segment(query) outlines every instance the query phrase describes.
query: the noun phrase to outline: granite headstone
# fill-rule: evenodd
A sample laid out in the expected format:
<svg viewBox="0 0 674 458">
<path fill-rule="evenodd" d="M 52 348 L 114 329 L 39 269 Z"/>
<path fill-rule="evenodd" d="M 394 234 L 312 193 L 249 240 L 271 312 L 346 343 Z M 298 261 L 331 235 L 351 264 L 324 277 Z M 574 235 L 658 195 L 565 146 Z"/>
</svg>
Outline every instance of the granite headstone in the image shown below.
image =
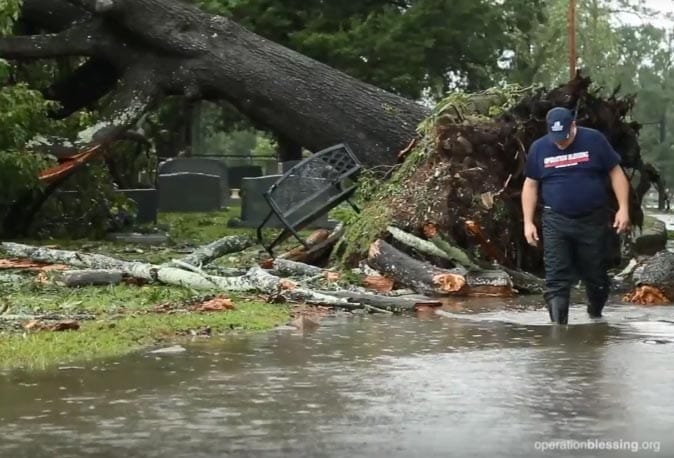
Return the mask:
<svg viewBox="0 0 674 458">
<path fill-rule="evenodd" d="M 136 222 L 140 224 L 156 223 L 159 204 L 159 192 L 155 189 L 120 189 L 115 192 L 124 194 L 127 197 L 135 202 L 137 209 Z"/>
<path fill-rule="evenodd" d="M 159 174 L 162 175 L 185 172 L 205 174 L 218 176 L 220 179 L 220 189 L 222 206 L 227 206 L 230 202 L 230 196 L 229 175 L 227 165 L 221 160 L 213 158 L 207 158 L 199 157 L 197 158 L 173 158 L 159 164 Z"/>
<path fill-rule="evenodd" d="M 203 212 L 216 211 L 222 208 L 221 178 L 216 175 L 197 173 L 179 172 L 159 175 L 159 210 L 163 212 Z"/>
</svg>

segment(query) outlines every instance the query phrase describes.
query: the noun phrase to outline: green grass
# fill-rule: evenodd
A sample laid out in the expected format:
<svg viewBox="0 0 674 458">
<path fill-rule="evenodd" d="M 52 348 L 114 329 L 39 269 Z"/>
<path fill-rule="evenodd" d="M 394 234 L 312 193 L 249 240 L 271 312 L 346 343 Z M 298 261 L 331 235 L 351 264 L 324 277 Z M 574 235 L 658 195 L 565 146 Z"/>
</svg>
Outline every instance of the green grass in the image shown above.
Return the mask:
<svg viewBox="0 0 674 458">
<path fill-rule="evenodd" d="M 180 342 L 180 335 L 189 335 L 190 331 L 210 328 L 212 334 L 220 334 L 233 330 L 261 331 L 286 322 L 290 314 L 286 307 L 250 301 L 239 303 L 236 310 L 224 312 L 163 314 L 150 313 L 146 314 L 138 313 L 125 315 L 115 318 L 103 315 L 95 321 L 83 321 L 78 331 L 52 332 L 45 331 L 20 334 L 0 335 L 2 339 L 0 346 L 0 369 L 42 369 L 63 364 L 69 364 L 96 359 L 116 357 L 154 345 Z"/>
<path fill-rule="evenodd" d="M 0 301 L 9 304 L 8 315 L 35 315 L 54 313 L 66 318 L 81 315 L 93 315 L 96 320 L 80 320 L 80 330 L 63 332 L 38 331 L 24 332 L 19 321 L 0 319 L 0 369 L 26 368 L 38 369 L 60 364 L 122 355 L 154 344 L 178 341 L 191 330 L 210 328 L 213 334 L 221 334 L 233 329 L 249 331 L 265 330 L 289 321 L 291 313 L 287 306 L 266 304 L 253 297 L 230 294 L 237 308 L 233 311 L 204 313 L 178 311 L 174 314 L 154 313 L 154 307 L 163 303 L 182 304 L 205 294 L 186 288 L 162 285 L 139 286 L 126 284 L 104 287 L 86 287 L 73 289 L 34 282 L 34 273 L 20 272 L 26 281 L 10 285 L 0 283 Z M 158 228 L 169 233 L 170 242 L 164 246 L 135 245 L 101 240 L 22 240 L 24 244 L 55 245 L 59 248 L 106 254 L 117 258 L 159 263 L 184 256 L 177 248 L 204 244 L 227 235 L 246 234 L 255 237 L 252 229 L 231 228 L 226 225 L 230 218 L 240 214 L 240 209 L 234 207 L 225 211 L 209 213 L 180 213 L 160 214 Z M 248 267 L 260 258 L 259 248 L 223 257 L 214 264 L 229 266 Z M 285 246 L 296 245 L 292 240 Z M 141 228 L 148 232 L 152 228 Z"/>
<path fill-rule="evenodd" d="M 169 228 L 169 237 L 174 243 L 181 244 L 188 244 L 201 245 L 218 239 L 228 235 L 247 235 L 254 237 L 256 232 L 251 228 L 234 228 L 226 226 L 229 220 L 240 215 L 240 207 L 234 205 L 228 209 L 219 212 L 199 213 L 160 213 L 158 219 L 158 224 L 160 227 L 165 226 Z"/>
</svg>

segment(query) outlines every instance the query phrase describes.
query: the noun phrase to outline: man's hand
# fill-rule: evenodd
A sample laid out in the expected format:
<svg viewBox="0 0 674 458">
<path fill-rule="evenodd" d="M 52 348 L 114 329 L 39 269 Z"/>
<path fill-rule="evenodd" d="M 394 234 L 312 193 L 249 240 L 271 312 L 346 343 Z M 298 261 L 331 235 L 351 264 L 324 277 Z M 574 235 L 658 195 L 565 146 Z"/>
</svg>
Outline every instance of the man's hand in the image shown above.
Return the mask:
<svg viewBox="0 0 674 458">
<path fill-rule="evenodd" d="M 527 241 L 530 245 L 534 246 L 538 246 L 539 242 L 538 232 L 535 224 L 531 223 L 525 223 L 524 228 L 524 234 Z"/>
<path fill-rule="evenodd" d="M 613 227 L 619 235 L 620 233 L 627 232 L 630 230 L 630 224 L 629 213 L 627 208 L 623 208 L 621 207 L 616 214 L 614 220 Z"/>
</svg>

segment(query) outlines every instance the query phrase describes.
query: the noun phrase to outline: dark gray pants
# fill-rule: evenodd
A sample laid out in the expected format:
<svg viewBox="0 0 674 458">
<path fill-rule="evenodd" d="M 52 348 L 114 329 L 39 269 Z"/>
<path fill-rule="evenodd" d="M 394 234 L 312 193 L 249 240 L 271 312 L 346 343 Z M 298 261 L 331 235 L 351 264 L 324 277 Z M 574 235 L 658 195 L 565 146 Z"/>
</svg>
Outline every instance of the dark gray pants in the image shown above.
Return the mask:
<svg viewBox="0 0 674 458">
<path fill-rule="evenodd" d="M 588 299 L 588 307 L 600 312 L 608 299 L 610 284 L 607 269 L 608 255 L 607 251 L 610 235 L 608 212 L 603 209 L 579 218 L 570 218 L 546 208 L 543 213 L 543 227 L 544 259 L 546 275 L 546 283 L 545 300 L 555 297 L 568 301 L 572 284 L 579 278 L 583 281 Z"/>
</svg>

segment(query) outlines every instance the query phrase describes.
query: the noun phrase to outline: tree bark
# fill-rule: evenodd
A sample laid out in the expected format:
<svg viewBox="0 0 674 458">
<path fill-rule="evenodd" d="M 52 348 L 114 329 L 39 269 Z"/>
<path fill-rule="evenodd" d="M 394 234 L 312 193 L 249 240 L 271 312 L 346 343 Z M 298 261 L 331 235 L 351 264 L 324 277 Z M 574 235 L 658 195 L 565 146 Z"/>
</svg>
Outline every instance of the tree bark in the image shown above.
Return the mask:
<svg viewBox="0 0 674 458">
<path fill-rule="evenodd" d="M 279 276 L 288 277 L 309 277 L 322 275 L 324 271 L 322 268 L 307 264 L 290 260 L 278 258 L 273 261 L 272 269 L 272 273 Z"/>
<path fill-rule="evenodd" d="M 77 270 L 65 271 L 59 274 L 57 281 L 58 283 L 68 287 L 94 286 L 99 285 L 111 285 L 121 283 L 123 279 L 123 272 L 119 270 L 104 270 Z"/>
<path fill-rule="evenodd" d="M 212 261 L 228 254 L 242 251 L 256 244 L 250 237 L 244 236 L 238 236 L 227 236 L 203 246 L 199 247 L 195 251 L 179 260 L 184 263 L 199 267 Z"/>
<path fill-rule="evenodd" d="M 417 306 L 421 304 L 438 307 L 443 306 L 441 302 L 432 298 L 424 296 L 401 297 L 397 297 L 348 291 L 331 291 L 326 293 L 333 295 L 337 297 L 346 298 L 351 301 L 374 306 L 389 311 L 395 312 L 414 311 Z"/>
<path fill-rule="evenodd" d="M 285 136 L 286 135 L 278 134 L 276 135 L 277 145 L 277 153 L 279 162 L 296 161 L 302 159 L 302 146 L 294 142 Z"/>
</svg>

